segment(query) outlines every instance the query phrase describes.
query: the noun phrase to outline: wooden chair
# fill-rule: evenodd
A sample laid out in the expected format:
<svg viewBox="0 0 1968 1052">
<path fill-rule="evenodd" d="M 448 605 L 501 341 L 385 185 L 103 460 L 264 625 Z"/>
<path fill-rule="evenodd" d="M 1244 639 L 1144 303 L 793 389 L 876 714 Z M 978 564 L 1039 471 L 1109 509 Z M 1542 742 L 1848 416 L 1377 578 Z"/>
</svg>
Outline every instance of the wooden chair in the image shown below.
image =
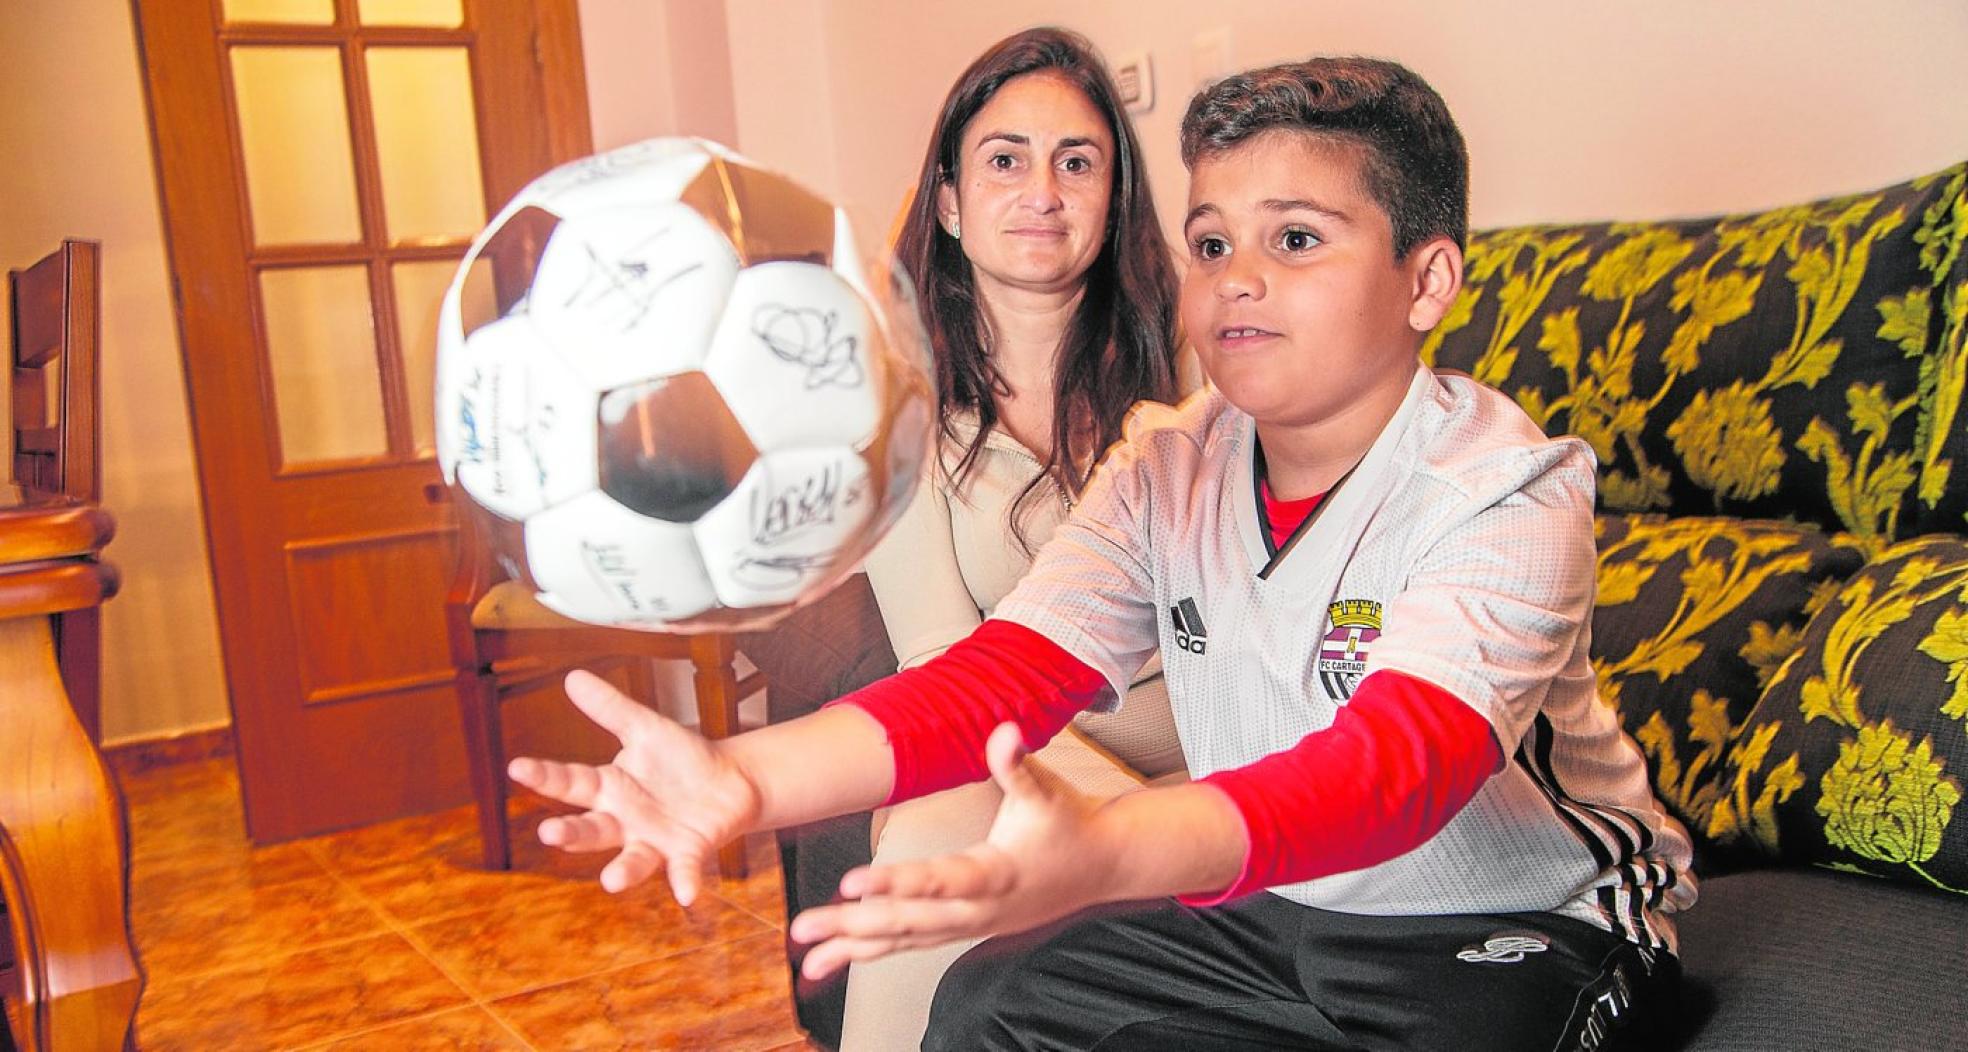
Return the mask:
<svg viewBox="0 0 1968 1052">
<path fill-rule="evenodd" d="M 12 366 L 11 389 L 13 444 L 11 481 L 38 497 L 62 496 L 87 505 L 101 502 L 98 352 L 100 299 L 98 242 L 69 239 L 55 252 L 25 269 L 10 272 Z M 71 702 L 90 739 L 100 744 L 99 608 L 64 612 L 53 621 L 58 659 Z"/>
<path fill-rule="evenodd" d="M 756 671 L 740 679 L 734 670 L 735 636 L 724 633 L 676 635 L 594 627 L 562 617 L 538 603 L 525 585 L 502 577 L 478 517 L 460 506 L 460 560 L 447 600 L 449 636 L 485 864 L 488 869 L 510 868 L 506 762 L 500 711 L 502 699 L 573 668 L 630 659 L 633 690 L 643 700 L 651 699 L 653 679 L 647 675 L 655 659 L 689 660 L 694 667 L 694 691 L 701 733 L 716 740 L 738 731 L 738 702 L 765 687 L 765 677 Z M 743 843 L 735 841 L 720 848 L 719 868 L 726 877 L 742 877 L 746 870 Z M 432 499 L 443 499 L 441 487 L 433 487 Z"/>
<path fill-rule="evenodd" d="M 97 359 L 99 246 L 92 242 L 66 241 L 58 251 L 27 269 L 10 272 L 14 479 L 0 505 L 0 719 L 8 744 L 0 775 L 0 990 L 12 1036 L 27 1051 L 128 1047 L 143 980 L 129 932 L 127 827 L 122 802 L 98 751 L 96 608 L 118 588 L 116 571 L 97 557 L 114 532 L 113 518 L 99 504 Z"/>
</svg>

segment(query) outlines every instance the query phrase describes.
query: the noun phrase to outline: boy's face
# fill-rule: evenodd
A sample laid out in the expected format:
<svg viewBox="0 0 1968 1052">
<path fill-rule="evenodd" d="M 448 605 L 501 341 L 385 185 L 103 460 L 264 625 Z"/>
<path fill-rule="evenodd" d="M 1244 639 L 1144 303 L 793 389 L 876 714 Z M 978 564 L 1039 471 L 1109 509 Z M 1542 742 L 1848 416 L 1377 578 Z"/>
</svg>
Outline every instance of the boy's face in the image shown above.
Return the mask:
<svg viewBox="0 0 1968 1052">
<path fill-rule="evenodd" d="M 1439 254 L 1454 243 L 1443 237 L 1415 247 L 1404 261 L 1394 260 L 1391 220 L 1364 188 L 1361 147 L 1295 130 L 1268 131 L 1194 164 L 1184 233 L 1190 262 L 1182 291 L 1182 322 L 1210 379 L 1231 403 L 1273 428 L 1319 425 L 1405 390 L 1415 368 L 1421 333 L 1432 327 L 1455 294 L 1453 286 L 1442 300 Z M 1454 258 L 1454 284 L 1460 285 L 1460 253 Z"/>
</svg>

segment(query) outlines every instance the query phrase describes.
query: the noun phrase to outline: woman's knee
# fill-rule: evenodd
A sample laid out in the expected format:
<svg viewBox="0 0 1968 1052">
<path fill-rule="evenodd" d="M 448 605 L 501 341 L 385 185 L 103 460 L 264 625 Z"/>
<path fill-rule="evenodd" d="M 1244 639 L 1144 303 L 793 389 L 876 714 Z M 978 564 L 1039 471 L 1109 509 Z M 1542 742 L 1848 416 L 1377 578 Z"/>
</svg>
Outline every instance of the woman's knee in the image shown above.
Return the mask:
<svg viewBox="0 0 1968 1052">
<path fill-rule="evenodd" d="M 894 864 L 960 851 L 986 838 L 1003 796 L 993 782 L 979 782 L 918 798 L 885 809 L 879 830 L 871 828 L 875 860 L 878 864 Z"/>
</svg>

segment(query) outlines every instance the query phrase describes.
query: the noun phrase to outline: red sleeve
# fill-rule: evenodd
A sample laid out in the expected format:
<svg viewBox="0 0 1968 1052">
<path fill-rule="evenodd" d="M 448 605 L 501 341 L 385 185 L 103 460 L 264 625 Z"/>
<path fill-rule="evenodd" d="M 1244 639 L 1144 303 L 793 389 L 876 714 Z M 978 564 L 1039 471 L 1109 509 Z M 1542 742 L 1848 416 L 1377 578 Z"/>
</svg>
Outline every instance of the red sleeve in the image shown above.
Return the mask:
<svg viewBox="0 0 1968 1052">
<path fill-rule="evenodd" d="M 1505 760 L 1488 721 L 1464 702 L 1433 684 L 1385 669 L 1367 677 L 1328 728 L 1307 736 L 1294 747 L 1238 769 L 1216 772 L 1201 781 L 1227 794 L 1242 817 L 1248 837 L 1247 856 L 1236 882 L 1220 893 L 1182 897 L 1189 905 L 1211 905 L 1254 891 L 1375 865 L 1415 849 L 1443 829 Z"/>
<path fill-rule="evenodd" d="M 848 694 L 831 704 L 854 704 L 882 724 L 894 754 L 895 784 L 887 805 L 988 777 L 984 748 L 990 732 L 1002 722 L 1016 722 L 1029 750 L 1043 746 L 1074 717 L 1110 689 L 1103 676 L 1036 631 L 1008 621 L 988 620 L 937 658 Z"/>
</svg>

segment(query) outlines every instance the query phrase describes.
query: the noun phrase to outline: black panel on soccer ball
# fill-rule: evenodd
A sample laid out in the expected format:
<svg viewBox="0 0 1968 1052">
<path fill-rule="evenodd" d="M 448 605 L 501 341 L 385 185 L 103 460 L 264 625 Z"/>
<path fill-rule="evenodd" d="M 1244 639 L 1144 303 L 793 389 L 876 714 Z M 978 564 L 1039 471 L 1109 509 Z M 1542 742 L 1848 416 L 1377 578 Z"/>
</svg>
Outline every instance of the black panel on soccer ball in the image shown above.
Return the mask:
<svg viewBox="0 0 1968 1052">
<path fill-rule="evenodd" d="M 469 269 L 460 303 L 462 333 L 468 336 L 479 328 L 506 314 L 523 299 L 532 283 L 545 248 L 560 220 L 557 215 L 538 206 L 529 205 L 510 216 L 486 242 Z"/>
<path fill-rule="evenodd" d="M 757 457 L 756 449 L 708 377 L 703 372 L 688 372 L 606 392 L 600 400 L 599 487 L 623 506 L 649 517 L 676 523 L 690 523 L 715 506 L 734 490 Z"/>
</svg>

